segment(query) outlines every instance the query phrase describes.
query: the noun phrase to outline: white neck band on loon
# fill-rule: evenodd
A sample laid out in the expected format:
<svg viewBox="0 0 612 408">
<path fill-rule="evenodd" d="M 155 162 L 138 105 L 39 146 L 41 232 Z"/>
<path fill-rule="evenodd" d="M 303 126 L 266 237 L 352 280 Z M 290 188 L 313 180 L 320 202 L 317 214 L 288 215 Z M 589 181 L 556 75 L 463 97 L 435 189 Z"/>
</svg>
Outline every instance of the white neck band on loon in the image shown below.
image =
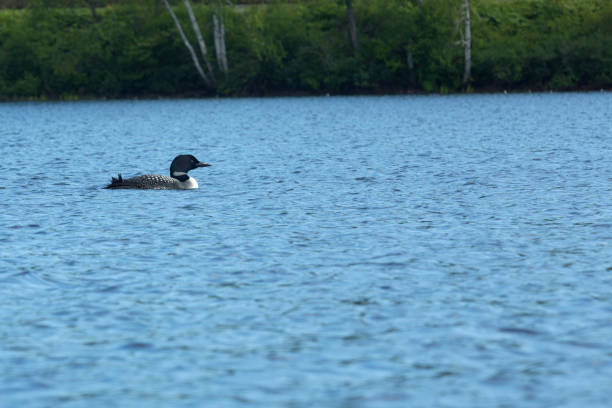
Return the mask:
<svg viewBox="0 0 612 408">
<path fill-rule="evenodd" d="M 171 176 L 176 179 L 182 182 L 184 182 L 189 179 L 189 177 L 187 173 L 183 172 L 175 171 L 176 172 L 172 172 Z"/>
</svg>

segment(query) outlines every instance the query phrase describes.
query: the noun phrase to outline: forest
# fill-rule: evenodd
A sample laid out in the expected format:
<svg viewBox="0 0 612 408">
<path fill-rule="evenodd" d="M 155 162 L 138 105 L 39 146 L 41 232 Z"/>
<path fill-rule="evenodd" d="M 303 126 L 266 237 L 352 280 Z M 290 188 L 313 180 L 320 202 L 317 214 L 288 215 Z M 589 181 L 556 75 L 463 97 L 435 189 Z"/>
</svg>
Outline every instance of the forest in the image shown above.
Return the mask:
<svg viewBox="0 0 612 408">
<path fill-rule="evenodd" d="M 122 0 L 117 1 L 69 0 L 0 0 L 0 100 L 66 100 L 88 98 L 124 98 L 352 94 L 593 90 L 612 88 L 612 0 L 395 0 L 209 1 Z"/>
</svg>

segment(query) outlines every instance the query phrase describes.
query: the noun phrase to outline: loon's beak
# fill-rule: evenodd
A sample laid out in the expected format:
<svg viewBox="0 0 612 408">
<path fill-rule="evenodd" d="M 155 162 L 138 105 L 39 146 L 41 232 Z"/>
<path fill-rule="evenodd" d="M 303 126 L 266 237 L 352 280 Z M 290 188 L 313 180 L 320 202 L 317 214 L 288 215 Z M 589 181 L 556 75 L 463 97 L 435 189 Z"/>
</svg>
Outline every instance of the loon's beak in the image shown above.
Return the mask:
<svg viewBox="0 0 612 408">
<path fill-rule="evenodd" d="M 210 164 L 201 162 L 199 162 L 195 165 L 198 167 L 206 167 L 211 166 Z"/>
</svg>

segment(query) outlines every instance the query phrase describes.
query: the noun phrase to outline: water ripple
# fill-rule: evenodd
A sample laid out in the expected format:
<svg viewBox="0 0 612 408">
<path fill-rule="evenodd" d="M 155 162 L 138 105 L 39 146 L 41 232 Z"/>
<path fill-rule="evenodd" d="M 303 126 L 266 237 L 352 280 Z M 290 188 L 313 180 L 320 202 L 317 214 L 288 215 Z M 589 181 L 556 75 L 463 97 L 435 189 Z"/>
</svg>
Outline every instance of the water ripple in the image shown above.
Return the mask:
<svg viewBox="0 0 612 408">
<path fill-rule="evenodd" d="M 612 207 L 609 199 L 612 168 L 608 93 L 585 94 L 253 99 L 4 104 L 1 154 L 15 159 L 0 166 L 7 178 L 0 188 L 0 307 L 2 349 L 0 391 L 7 406 L 199 406 L 313 406 L 394 407 L 417 406 L 607 406 L 612 350 L 602 339 L 611 337 L 609 278 Z M 173 154 L 190 152 L 214 165 L 191 172 L 201 186 L 196 191 L 112 191 L 100 189 L 114 174 L 166 173 Z"/>
</svg>

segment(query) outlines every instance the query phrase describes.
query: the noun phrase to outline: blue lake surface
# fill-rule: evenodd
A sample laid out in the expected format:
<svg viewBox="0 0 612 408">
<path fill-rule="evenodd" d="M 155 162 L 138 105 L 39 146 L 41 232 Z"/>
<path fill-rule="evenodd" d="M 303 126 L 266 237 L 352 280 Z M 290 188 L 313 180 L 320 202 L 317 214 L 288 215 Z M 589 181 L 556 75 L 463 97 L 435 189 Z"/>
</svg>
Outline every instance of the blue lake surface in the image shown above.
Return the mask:
<svg viewBox="0 0 612 408">
<path fill-rule="evenodd" d="M 0 104 L 0 393 L 1 407 L 608 407 L 612 385 L 612 93 L 606 93 L 180 100 Z M 167 174 L 171 159 L 179 153 L 190 153 L 213 166 L 192 171 L 201 189 L 188 191 L 102 190 L 112 175 Z"/>
</svg>

